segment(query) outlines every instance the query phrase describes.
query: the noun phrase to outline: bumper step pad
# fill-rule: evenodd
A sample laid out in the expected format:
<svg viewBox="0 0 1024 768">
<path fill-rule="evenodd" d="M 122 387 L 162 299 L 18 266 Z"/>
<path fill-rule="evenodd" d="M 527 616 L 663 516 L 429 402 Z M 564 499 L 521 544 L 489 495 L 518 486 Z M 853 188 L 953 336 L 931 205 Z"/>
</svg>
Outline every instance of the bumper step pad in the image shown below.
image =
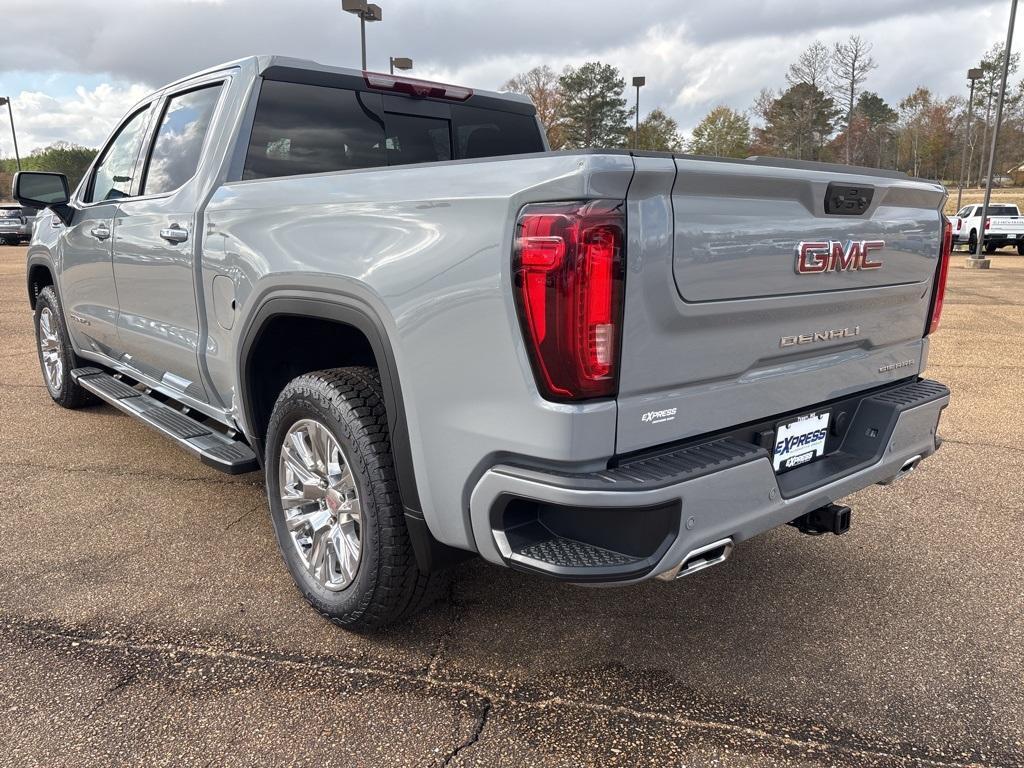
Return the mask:
<svg viewBox="0 0 1024 768">
<path fill-rule="evenodd" d="M 517 553 L 524 558 L 563 568 L 606 568 L 610 566 L 624 566 L 643 560 L 579 541 L 558 537 L 554 537 L 546 540 L 534 542 L 522 547 Z"/>
<path fill-rule="evenodd" d="M 238 474 L 258 470 L 257 456 L 246 443 L 231 438 L 149 395 L 125 381 L 95 367 L 86 367 L 71 370 L 72 378 L 82 387 L 123 412 L 138 419 L 200 458 L 205 464 L 229 474 Z"/>
</svg>

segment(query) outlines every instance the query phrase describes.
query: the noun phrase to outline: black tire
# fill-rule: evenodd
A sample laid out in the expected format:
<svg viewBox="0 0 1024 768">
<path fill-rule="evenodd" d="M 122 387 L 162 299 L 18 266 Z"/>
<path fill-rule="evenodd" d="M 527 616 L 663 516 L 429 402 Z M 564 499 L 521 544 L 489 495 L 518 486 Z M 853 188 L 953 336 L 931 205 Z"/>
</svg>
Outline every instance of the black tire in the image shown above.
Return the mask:
<svg viewBox="0 0 1024 768">
<path fill-rule="evenodd" d="M 265 468 L 267 493 L 279 549 L 299 590 L 315 610 L 334 623 L 354 631 L 371 631 L 402 620 L 435 601 L 444 591 L 449 576 L 442 572 L 424 576 L 418 567 L 404 516 L 404 509 L 397 484 L 380 379 L 375 368 L 349 367 L 312 372 L 292 380 L 277 398 L 268 427 Z M 361 504 L 360 553 L 357 571 L 349 584 L 339 591 L 331 591 L 311 574 L 289 532 L 281 499 L 280 465 L 283 443 L 290 429 L 301 420 L 313 420 L 326 427 L 348 459 Z"/>
<path fill-rule="evenodd" d="M 1024 243 L 1018 243 L 1016 247 L 1016 248 L 1018 255 L 1020 255 L 1024 256 Z"/>
<path fill-rule="evenodd" d="M 47 286 L 37 295 L 34 317 L 37 353 L 44 382 L 51 397 L 55 402 L 65 408 L 74 409 L 97 402 L 95 397 L 76 383 L 71 376 L 71 370 L 83 366 L 83 361 L 75 355 L 70 341 L 64 314 L 57 294 L 52 286 Z M 47 365 L 44 361 L 44 356 L 41 332 L 41 322 L 45 312 L 58 346 L 55 351 L 60 363 L 60 373 L 53 382 L 47 372 Z"/>
<path fill-rule="evenodd" d="M 1000 246 L 995 243 L 986 243 L 985 248 L 985 253 L 990 255 L 996 253 Z"/>
<path fill-rule="evenodd" d="M 976 230 L 972 230 L 970 233 L 968 243 L 968 253 L 974 255 L 977 251 L 977 247 L 978 239 Z"/>
</svg>

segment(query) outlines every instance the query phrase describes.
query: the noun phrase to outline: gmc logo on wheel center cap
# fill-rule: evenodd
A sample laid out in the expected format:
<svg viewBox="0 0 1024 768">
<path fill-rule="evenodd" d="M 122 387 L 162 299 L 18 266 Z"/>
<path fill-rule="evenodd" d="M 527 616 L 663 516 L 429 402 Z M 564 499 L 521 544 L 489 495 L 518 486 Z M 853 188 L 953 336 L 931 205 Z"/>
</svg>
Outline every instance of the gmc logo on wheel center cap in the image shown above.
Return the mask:
<svg viewBox="0 0 1024 768">
<path fill-rule="evenodd" d="M 796 248 L 796 273 L 801 274 L 819 274 L 827 272 L 838 272 L 881 269 L 883 265 L 881 261 L 872 261 L 871 253 L 885 248 L 885 241 L 850 241 L 844 243 L 840 241 L 816 242 L 800 242 Z"/>
</svg>

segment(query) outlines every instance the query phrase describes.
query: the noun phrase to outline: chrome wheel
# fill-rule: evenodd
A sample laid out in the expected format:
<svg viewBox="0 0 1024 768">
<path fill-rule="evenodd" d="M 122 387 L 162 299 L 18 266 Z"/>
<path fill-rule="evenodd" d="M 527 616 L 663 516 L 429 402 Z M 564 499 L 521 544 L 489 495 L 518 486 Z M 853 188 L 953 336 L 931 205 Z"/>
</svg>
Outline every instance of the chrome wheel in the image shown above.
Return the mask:
<svg viewBox="0 0 1024 768">
<path fill-rule="evenodd" d="M 39 317 L 39 323 L 38 340 L 44 373 L 51 392 L 59 394 L 62 388 L 63 376 L 63 364 L 60 341 L 56 321 L 49 307 L 43 307 Z"/>
<path fill-rule="evenodd" d="M 284 437 L 279 462 L 280 499 L 289 536 L 307 570 L 319 584 L 333 591 L 343 590 L 354 581 L 360 562 L 362 518 L 359 494 L 347 457 L 338 442 L 325 425 L 311 419 L 302 419 L 293 424 Z"/>
</svg>

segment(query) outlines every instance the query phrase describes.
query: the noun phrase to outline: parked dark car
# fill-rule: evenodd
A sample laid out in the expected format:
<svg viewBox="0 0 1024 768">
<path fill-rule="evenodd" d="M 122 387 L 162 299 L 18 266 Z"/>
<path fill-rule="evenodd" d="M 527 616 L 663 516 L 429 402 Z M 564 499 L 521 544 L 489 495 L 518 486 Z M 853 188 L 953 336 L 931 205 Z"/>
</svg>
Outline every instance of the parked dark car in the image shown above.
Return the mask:
<svg viewBox="0 0 1024 768">
<path fill-rule="evenodd" d="M 16 206 L 0 206 L 0 243 L 8 245 L 15 245 L 21 243 L 27 243 L 31 239 L 33 223 L 35 219 L 35 211 Z"/>
</svg>

